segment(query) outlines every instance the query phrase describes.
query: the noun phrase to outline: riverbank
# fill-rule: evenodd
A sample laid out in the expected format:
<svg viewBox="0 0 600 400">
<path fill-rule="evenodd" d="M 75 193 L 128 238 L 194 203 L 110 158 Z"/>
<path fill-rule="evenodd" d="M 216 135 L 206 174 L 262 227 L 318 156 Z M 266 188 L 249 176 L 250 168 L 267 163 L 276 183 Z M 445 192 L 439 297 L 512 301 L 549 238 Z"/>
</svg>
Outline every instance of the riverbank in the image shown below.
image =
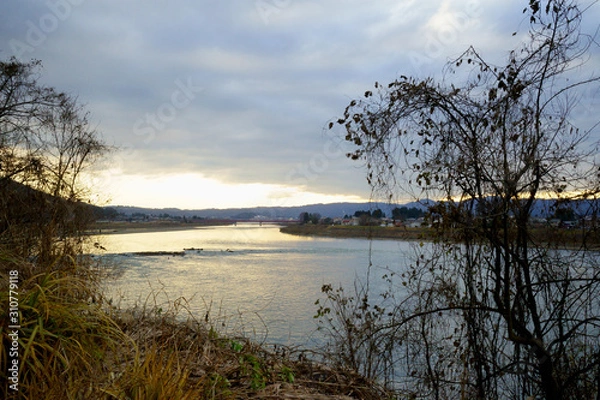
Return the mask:
<svg viewBox="0 0 600 400">
<path fill-rule="evenodd" d="M 393 394 L 386 391 L 377 384 L 369 381 L 355 372 L 336 368 L 325 363 L 313 361 L 314 353 L 294 348 L 265 346 L 237 336 L 223 336 L 218 333 L 220 322 L 211 320 L 209 314 L 202 322 L 189 317 L 186 322 L 176 321 L 180 311 L 186 311 L 184 306 L 179 311 L 175 308 L 155 314 L 151 312 L 133 313 L 129 311 L 119 313 L 115 320 L 126 335 L 133 340 L 139 352 L 145 354 L 144 367 L 133 374 L 149 372 L 151 376 L 134 376 L 149 387 L 143 395 L 153 395 L 164 387 L 170 390 L 159 399 L 175 398 L 194 399 L 301 399 L 374 400 L 384 398 L 392 398 Z"/>
<path fill-rule="evenodd" d="M 433 231 L 429 228 L 388 227 L 374 226 L 353 226 L 331 225 L 317 225 L 307 224 L 305 225 L 291 225 L 280 228 L 280 232 L 293 235 L 344 238 L 388 239 L 399 240 L 426 240 L 432 236 Z"/>
<path fill-rule="evenodd" d="M 280 232 L 293 235 L 322 237 L 376 239 L 430 241 L 435 237 L 436 233 L 433 228 L 423 227 L 415 228 L 401 227 L 362 226 L 317 225 L 308 224 L 304 225 L 291 225 L 280 228 Z M 541 246 L 569 250 L 581 250 L 600 251 L 600 232 L 579 229 L 545 228 L 539 227 L 531 230 L 531 242 L 533 246 Z"/>
<path fill-rule="evenodd" d="M 11 377 L 12 393 L 8 393 L 8 376 L 0 377 L 0 392 L 11 398 L 56 398 L 112 400 L 123 399 L 191 400 L 200 399 L 359 399 L 372 400 L 393 397 L 378 385 L 354 372 L 338 368 L 315 351 L 256 343 L 227 329 L 228 318 L 216 310 L 196 319 L 192 314 L 185 299 L 181 297 L 161 306 L 152 304 L 151 295 L 144 304 L 126 309 L 120 309 L 106 302 L 95 283 L 104 278 L 104 269 L 75 264 L 68 270 L 40 271 L 27 262 L 0 250 L 0 258 L 11 263 L 0 270 L 0 278 L 17 286 L 19 297 L 12 300 L 19 311 L 20 330 L 0 331 L 5 351 L 0 360 L 10 361 L 8 350 L 11 343 L 22 350 L 9 353 L 16 372 Z M 11 287 L 10 295 L 7 287 L 0 289 L 0 297 L 7 305 L 9 297 L 16 296 L 17 287 Z M 14 325 L 16 320 L 8 312 L 0 316 L 2 326 Z M 8 371 L 7 363 L 0 362 L 3 370 Z"/>
</svg>

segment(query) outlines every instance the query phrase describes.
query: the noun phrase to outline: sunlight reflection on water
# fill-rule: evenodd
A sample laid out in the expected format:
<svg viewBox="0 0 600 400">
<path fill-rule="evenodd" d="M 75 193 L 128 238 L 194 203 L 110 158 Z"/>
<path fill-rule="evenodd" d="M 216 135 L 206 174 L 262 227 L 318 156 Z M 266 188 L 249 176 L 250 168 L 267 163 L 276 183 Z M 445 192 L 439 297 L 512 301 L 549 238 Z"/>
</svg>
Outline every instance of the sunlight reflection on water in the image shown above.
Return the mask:
<svg viewBox="0 0 600 400">
<path fill-rule="evenodd" d="M 106 283 L 106 294 L 122 307 L 130 307 L 136 304 L 172 303 L 178 298 L 185 297 L 191 314 L 202 320 L 209 309 L 211 318 L 223 318 L 226 328 L 259 340 L 274 343 L 305 345 L 318 338 L 314 333 L 316 326 L 313 317 L 316 311 L 315 300 L 321 297 L 320 289 L 324 283 L 352 287 L 355 277 L 365 279 L 370 259 L 372 263 L 372 281 L 376 284 L 389 268 L 396 270 L 406 265 L 411 246 L 409 242 L 391 241 L 371 241 L 360 239 L 310 238 L 282 234 L 276 226 L 241 225 L 236 226 L 201 228 L 179 231 L 107 235 L 98 239 L 109 253 L 105 258 L 114 260 L 120 273 L 117 279 Z M 180 251 L 192 248 L 182 256 L 163 255 L 141 256 L 132 253 L 150 251 Z"/>
</svg>

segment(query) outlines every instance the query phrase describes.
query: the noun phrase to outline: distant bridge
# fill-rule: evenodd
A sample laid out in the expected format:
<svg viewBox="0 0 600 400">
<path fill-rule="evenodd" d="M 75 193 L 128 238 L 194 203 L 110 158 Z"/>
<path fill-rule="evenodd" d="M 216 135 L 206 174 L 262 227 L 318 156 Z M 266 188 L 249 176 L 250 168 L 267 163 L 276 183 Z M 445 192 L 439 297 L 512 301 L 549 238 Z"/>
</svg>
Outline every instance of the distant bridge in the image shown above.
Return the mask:
<svg viewBox="0 0 600 400">
<path fill-rule="evenodd" d="M 231 219 L 233 220 L 229 220 L 235 225 L 239 223 L 250 224 L 256 224 L 260 226 L 264 224 L 275 224 L 279 225 L 298 224 L 298 220 L 264 220 L 244 219 Z"/>
</svg>

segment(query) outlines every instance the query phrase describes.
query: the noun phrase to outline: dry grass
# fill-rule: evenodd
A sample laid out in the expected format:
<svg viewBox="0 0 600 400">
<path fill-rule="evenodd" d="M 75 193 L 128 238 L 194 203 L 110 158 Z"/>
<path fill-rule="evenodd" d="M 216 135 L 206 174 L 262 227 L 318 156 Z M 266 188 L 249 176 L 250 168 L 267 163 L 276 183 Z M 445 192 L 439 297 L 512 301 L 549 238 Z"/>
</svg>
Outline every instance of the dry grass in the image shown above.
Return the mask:
<svg viewBox="0 0 600 400">
<path fill-rule="evenodd" d="M 307 360 L 303 353 L 281 349 L 275 352 L 241 337 L 225 337 L 220 335 L 210 323 L 199 322 L 190 316 L 185 323 L 180 321 L 181 312 L 186 313 L 185 305 L 176 301 L 173 308 L 159 314 L 122 312 L 116 316 L 117 323 L 136 344 L 138 353 L 133 363 L 133 373 L 125 372 L 116 382 L 117 386 L 124 382 L 127 388 L 143 386 L 156 393 L 154 381 L 138 383 L 139 376 L 163 376 L 159 382 L 169 382 L 177 396 L 155 398 L 189 398 L 216 399 L 278 399 L 282 398 L 297 399 L 348 399 L 352 398 L 369 399 L 386 398 L 385 394 L 374 385 L 356 374 L 346 371 L 335 370 Z M 153 370 L 151 365 L 170 366 L 166 369 Z M 146 375 L 134 372 L 139 368 L 146 371 Z"/>
<path fill-rule="evenodd" d="M 63 269 L 56 269 L 53 264 L 41 271 L 28 262 L 0 254 L 2 269 L 0 273 L 3 285 L 0 294 L 2 309 L 0 317 L 3 346 L 0 350 L 0 363 L 3 371 L 7 371 L 9 339 L 7 304 L 9 295 L 6 285 L 10 269 L 19 271 L 19 286 L 18 291 L 20 320 L 19 339 L 19 397 L 31 399 L 54 398 L 70 399 L 90 397 L 97 386 L 102 385 L 108 374 L 103 362 L 109 354 L 114 354 L 118 345 L 128 339 L 95 299 L 95 275 L 90 269 L 79 268 L 75 262 Z M 2 378 L 2 390 L 7 390 L 6 376 Z"/>
</svg>

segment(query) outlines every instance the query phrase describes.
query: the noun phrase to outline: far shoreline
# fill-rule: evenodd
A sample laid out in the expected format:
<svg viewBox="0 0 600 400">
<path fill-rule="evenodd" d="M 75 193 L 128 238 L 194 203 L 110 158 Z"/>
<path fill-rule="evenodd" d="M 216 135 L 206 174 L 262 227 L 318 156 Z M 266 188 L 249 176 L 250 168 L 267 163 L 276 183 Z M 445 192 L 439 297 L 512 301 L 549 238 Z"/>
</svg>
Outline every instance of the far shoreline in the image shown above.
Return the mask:
<svg viewBox="0 0 600 400">
<path fill-rule="evenodd" d="M 280 232 L 293 235 L 304 236 L 338 238 L 353 238 L 373 240 L 391 240 L 412 241 L 431 242 L 441 238 L 434 228 L 428 227 L 398 227 L 364 226 L 321 225 L 304 224 L 306 225 L 291 225 L 280 228 Z M 551 230 L 539 228 L 533 230 L 532 246 L 549 246 L 554 249 L 573 250 L 600 251 L 600 237 L 595 233 L 591 233 L 580 230 L 557 229 Z"/>
<path fill-rule="evenodd" d="M 393 240 L 431 240 L 433 232 L 431 228 L 423 227 L 393 227 L 371 226 L 322 225 L 318 225 L 307 224 L 303 225 L 289 225 L 281 228 L 280 232 L 287 234 L 302 236 L 309 236 L 339 238 L 376 239 Z"/>
<path fill-rule="evenodd" d="M 204 227 L 227 226 L 234 225 L 236 221 L 226 220 L 202 220 L 191 222 L 165 221 L 138 222 L 124 221 L 117 221 L 97 222 L 92 225 L 91 229 L 87 230 L 86 234 L 95 236 L 102 235 L 109 235 L 135 233 L 141 233 L 162 232 L 187 230 Z"/>
<path fill-rule="evenodd" d="M 275 222 L 269 221 L 262 226 L 280 225 L 279 232 L 286 234 L 308 237 L 339 238 L 337 239 L 351 238 L 356 239 L 414 241 L 429 242 L 439 238 L 434 228 L 428 227 L 394 227 L 368 226 L 299 224 L 288 221 Z M 116 221 L 96 222 L 85 234 L 91 236 L 117 235 L 135 233 L 153 233 L 191 230 L 201 228 L 233 226 L 239 223 L 258 223 L 262 221 L 240 221 L 211 219 L 190 222 L 176 221 Z M 553 243 L 555 248 L 568 249 L 572 250 L 581 249 L 596 251 L 600 251 L 600 239 L 595 233 L 584 239 L 587 233 L 580 230 L 551 229 L 535 229 L 532 236 L 536 239 L 534 245 Z"/>
</svg>

